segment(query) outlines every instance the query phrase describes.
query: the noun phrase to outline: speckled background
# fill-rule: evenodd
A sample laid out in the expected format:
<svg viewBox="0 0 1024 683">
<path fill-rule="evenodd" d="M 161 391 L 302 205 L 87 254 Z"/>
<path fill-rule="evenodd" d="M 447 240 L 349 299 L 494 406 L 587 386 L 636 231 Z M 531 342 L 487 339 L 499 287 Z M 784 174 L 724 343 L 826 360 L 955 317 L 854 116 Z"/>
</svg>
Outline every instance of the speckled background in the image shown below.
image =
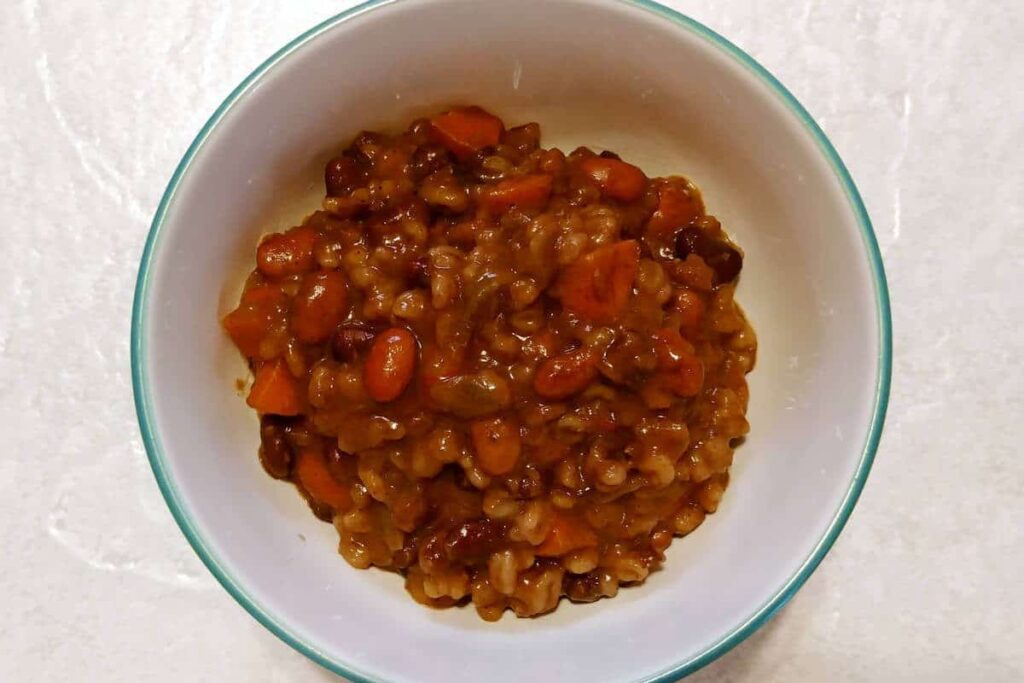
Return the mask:
<svg viewBox="0 0 1024 683">
<path fill-rule="evenodd" d="M 831 554 L 795 599 L 767 627 L 691 680 L 799 681 L 1023 680 L 1024 667 L 1024 457 L 1018 452 L 1024 436 L 1024 286 L 1024 4 L 1016 0 L 735 0 L 708 2 L 685 0 L 669 3 L 728 36 L 774 72 L 816 116 L 850 167 L 875 222 L 890 281 L 895 322 L 895 373 L 888 423 L 876 464 L 860 504 Z M 148 223 L 173 169 L 199 127 L 231 89 L 271 52 L 306 28 L 353 3 L 321 0 L 120 1 L 108 0 L 7 0 L 0 11 L 0 540 L 0 680 L 209 681 L 337 680 L 274 638 L 241 610 L 203 569 L 168 514 L 145 460 L 132 405 L 128 343 L 132 289 Z"/>
</svg>

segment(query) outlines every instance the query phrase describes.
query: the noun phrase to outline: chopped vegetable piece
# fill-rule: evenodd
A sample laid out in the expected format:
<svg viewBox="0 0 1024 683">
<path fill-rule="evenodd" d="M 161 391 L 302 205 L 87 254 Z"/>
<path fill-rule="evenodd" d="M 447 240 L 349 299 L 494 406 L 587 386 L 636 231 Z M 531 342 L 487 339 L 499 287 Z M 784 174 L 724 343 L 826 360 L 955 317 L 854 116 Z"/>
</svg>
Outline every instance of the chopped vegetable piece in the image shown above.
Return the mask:
<svg viewBox="0 0 1024 683">
<path fill-rule="evenodd" d="M 336 512 L 344 512 L 352 506 L 350 487 L 336 480 L 332 475 L 328 467 L 323 454 L 319 449 L 311 448 L 300 451 L 295 467 L 295 474 L 298 481 L 309 496 L 319 503 L 329 506 Z"/>
<path fill-rule="evenodd" d="M 644 193 L 647 183 L 647 179 L 643 172 L 637 167 L 617 159 L 601 157 L 588 157 L 581 162 L 580 167 L 599 187 L 603 195 L 624 202 L 632 202 L 638 200 Z"/>
<path fill-rule="evenodd" d="M 238 307 L 223 318 L 222 324 L 237 347 L 249 358 L 260 358 L 260 344 L 270 332 L 283 307 L 286 297 L 279 287 L 268 284 L 254 287 L 245 292 Z"/>
<path fill-rule="evenodd" d="M 260 413 L 289 416 L 299 414 L 303 406 L 302 393 L 298 382 L 291 374 L 284 360 L 279 359 L 262 364 L 257 372 L 247 400 L 248 404 Z"/>
<path fill-rule="evenodd" d="M 552 526 L 546 538 L 535 550 L 537 555 L 547 557 L 557 557 L 582 548 L 593 547 L 598 544 L 598 539 L 594 531 L 583 521 L 567 515 L 561 514 L 555 516 Z"/>
<path fill-rule="evenodd" d="M 501 181 L 487 191 L 482 197 L 483 202 L 491 211 L 498 212 L 506 211 L 513 206 L 525 209 L 540 209 L 546 205 L 552 190 L 552 180 L 551 176 L 540 174 L 532 174 L 511 178 Z"/>
<path fill-rule="evenodd" d="M 639 264 L 640 247 L 635 240 L 627 240 L 599 248 L 581 257 L 565 268 L 559 281 L 562 304 L 569 310 L 586 319 L 603 324 L 615 322 L 620 316 L 627 304 Z"/>
<path fill-rule="evenodd" d="M 461 160 L 465 160 L 481 149 L 496 145 L 500 140 L 504 127 L 501 120 L 479 107 L 457 107 L 431 119 L 432 132 L 436 140 L 454 154 Z"/>
</svg>

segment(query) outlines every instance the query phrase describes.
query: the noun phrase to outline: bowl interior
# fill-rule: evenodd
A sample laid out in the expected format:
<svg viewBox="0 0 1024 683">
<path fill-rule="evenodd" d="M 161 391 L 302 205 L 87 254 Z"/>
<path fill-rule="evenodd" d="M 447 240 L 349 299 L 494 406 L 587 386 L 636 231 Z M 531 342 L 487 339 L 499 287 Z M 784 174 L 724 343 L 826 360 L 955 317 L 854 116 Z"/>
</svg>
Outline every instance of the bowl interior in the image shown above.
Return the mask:
<svg viewBox="0 0 1024 683">
<path fill-rule="evenodd" d="M 349 675 L 396 680 L 636 680 L 691 664 L 753 618 L 801 575 L 844 507 L 855 475 L 862 474 L 881 371 L 881 326 L 868 246 L 854 206 L 812 131 L 762 76 L 693 27 L 666 20 L 647 8 L 615 2 L 413 0 L 381 6 L 325 28 L 294 47 L 236 97 L 195 150 L 166 207 L 139 293 L 138 368 L 141 406 L 149 427 L 155 467 L 172 505 L 202 556 L 265 623 Z M 759 335 L 760 356 L 751 380 L 750 437 L 737 452 L 732 481 L 719 512 L 671 549 L 666 567 L 641 586 L 590 606 L 567 604 L 541 619 L 481 623 L 471 609 L 430 611 L 412 602 L 393 573 L 353 570 L 337 555 L 335 531 L 314 519 L 293 489 L 267 478 L 256 461 L 257 422 L 233 385 L 247 370 L 221 331 L 217 319 L 235 304 L 259 234 L 293 225 L 319 204 L 323 162 L 361 129 L 399 126 L 414 116 L 454 103 L 478 103 L 513 123 L 540 121 L 546 146 L 612 148 L 653 175 L 684 173 L 702 189 L 707 205 L 747 253 L 738 297 Z"/>
</svg>

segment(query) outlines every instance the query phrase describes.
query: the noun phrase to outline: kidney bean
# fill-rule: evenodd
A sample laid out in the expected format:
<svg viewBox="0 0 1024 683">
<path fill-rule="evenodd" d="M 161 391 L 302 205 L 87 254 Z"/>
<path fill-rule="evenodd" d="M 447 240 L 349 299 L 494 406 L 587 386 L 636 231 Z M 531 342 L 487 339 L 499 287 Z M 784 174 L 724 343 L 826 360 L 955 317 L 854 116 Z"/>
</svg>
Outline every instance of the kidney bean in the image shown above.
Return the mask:
<svg viewBox="0 0 1024 683">
<path fill-rule="evenodd" d="M 443 542 L 444 554 L 449 561 L 463 563 L 479 561 L 484 559 L 500 546 L 507 534 L 507 523 L 486 518 L 462 522 L 447 532 Z"/>
<path fill-rule="evenodd" d="M 284 479 L 288 478 L 295 455 L 287 438 L 287 429 L 293 420 L 272 415 L 264 415 L 261 419 L 260 433 L 261 437 L 261 442 L 259 450 L 259 458 L 262 466 L 269 475 L 278 479 Z"/>
<path fill-rule="evenodd" d="M 387 402 L 395 399 L 403 392 L 411 380 L 414 373 L 417 353 L 417 344 L 414 335 L 406 328 L 389 328 L 376 336 L 370 348 L 364 368 L 364 382 L 371 397 L 378 402 Z"/>
<path fill-rule="evenodd" d="M 325 180 L 326 194 L 331 197 L 346 196 L 366 182 L 366 173 L 359 163 L 350 155 L 339 155 L 327 162 L 325 169 Z"/>
<path fill-rule="evenodd" d="M 556 400 L 566 398 L 583 390 L 597 377 L 598 371 L 594 356 L 586 349 L 579 349 L 546 360 L 539 366 L 535 375 L 533 385 L 537 394 L 545 398 Z"/>
<path fill-rule="evenodd" d="M 328 339 L 344 316 L 347 304 L 347 284 L 343 275 L 338 271 L 329 270 L 318 272 L 306 277 L 298 294 L 292 303 L 291 326 L 299 340 L 309 343 L 318 343 Z"/>
<path fill-rule="evenodd" d="M 331 340 L 331 349 L 334 356 L 337 360 L 345 362 L 354 360 L 358 354 L 368 348 L 373 341 L 378 329 L 373 323 L 360 321 L 350 321 L 342 324 L 336 328 Z"/>
</svg>

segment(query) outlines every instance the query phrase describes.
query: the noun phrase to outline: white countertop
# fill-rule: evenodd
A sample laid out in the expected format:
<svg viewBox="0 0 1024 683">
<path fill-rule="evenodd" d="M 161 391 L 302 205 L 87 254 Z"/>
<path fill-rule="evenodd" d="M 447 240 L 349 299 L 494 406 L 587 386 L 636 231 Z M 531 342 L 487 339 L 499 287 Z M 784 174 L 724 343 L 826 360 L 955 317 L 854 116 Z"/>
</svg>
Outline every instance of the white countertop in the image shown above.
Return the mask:
<svg viewBox="0 0 1024 683">
<path fill-rule="evenodd" d="M 1024 3 L 975 0 L 734 0 L 713 3 L 685 0 L 669 3 L 729 37 L 775 73 L 814 114 L 844 158 L 865 197 L 883 252 L 893 300 L 896 362 L 889 416 L 874 470 L 849 525 L 823 564 L 791 603 L 753 637 L 691 679 L 698 681 L 1022 680 L 1024 674 L 1024 403 Z M 232 88 L 270 53 L 311 25 L 354 3 L 320 0 L 202 1 L 8 0 L 0 11 L 0 595 L 0 680 L 208 681 L 337 681 L 264 630 L 223 592 L 192 552 L 163 504 L 143 453 L 132 403 L 128 345 L 129 315 L 137 264 L 153 211 L 176 164 L 201 125 Z"/>
</svg>

